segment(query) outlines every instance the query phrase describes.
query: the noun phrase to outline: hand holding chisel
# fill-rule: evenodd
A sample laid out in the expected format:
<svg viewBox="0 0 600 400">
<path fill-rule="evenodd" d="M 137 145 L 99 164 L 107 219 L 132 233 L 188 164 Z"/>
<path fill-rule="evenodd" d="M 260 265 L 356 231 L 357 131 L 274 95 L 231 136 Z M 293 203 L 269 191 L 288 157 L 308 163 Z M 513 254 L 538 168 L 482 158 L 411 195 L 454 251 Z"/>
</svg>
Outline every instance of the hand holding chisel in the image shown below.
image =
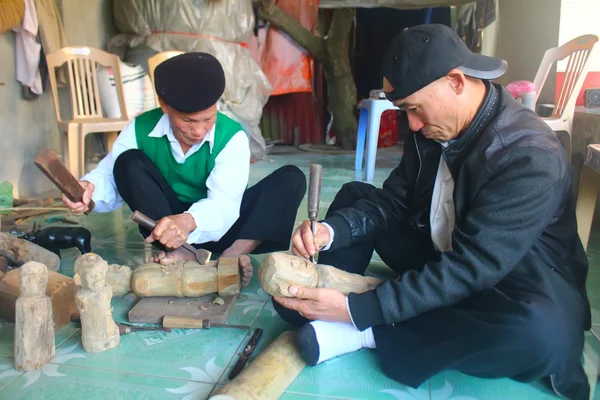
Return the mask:
<svg viewBox="0 0 600 400">
<path fill-rule="evenodd" d="M 311 230 L 314 240 L 315 232 L 315 223 L 318 217 L 320 198 L 321 186 L 322 166 L 318 164 L 312 164 L 310 168 L 310 172 L 308 194 L 308 217 L 310 221 L 311 226 Z M 313 263 L 315 262 L 314 257 L 315 256 L 311 256 L 309 260 Z"/>
</svg>

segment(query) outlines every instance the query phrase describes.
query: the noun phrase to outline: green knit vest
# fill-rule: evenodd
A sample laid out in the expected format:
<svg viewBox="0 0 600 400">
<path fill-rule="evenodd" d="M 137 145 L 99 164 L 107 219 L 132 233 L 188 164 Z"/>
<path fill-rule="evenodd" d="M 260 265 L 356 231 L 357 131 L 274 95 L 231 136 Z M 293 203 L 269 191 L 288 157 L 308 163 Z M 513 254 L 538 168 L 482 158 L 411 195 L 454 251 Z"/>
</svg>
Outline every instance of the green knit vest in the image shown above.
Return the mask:
<svg viewBox="0 0 600 400">
<path fill-rule="evenodd" d="M 198 151 L 188 158 L 181 164 L 175 161 L 167 135 L 157 138 L 149 136 L 163 115 L 162 109 L 158 108 L 140 115 L 135 120 L 135 130 L 138 149 L 142 150 L 150 159 L 162 174 L 176 194 L 180 201 L 187 203 L 194 203 L 207 197 L 207 191 L 206 182 L 215 165 L 215 159 L 235 134 L 242 129 L 241 125 L 223 114 L 218 112 L 215 127 L 213 148 L 211 153 L 209 143 L 205 142 Z"/>
</svg>

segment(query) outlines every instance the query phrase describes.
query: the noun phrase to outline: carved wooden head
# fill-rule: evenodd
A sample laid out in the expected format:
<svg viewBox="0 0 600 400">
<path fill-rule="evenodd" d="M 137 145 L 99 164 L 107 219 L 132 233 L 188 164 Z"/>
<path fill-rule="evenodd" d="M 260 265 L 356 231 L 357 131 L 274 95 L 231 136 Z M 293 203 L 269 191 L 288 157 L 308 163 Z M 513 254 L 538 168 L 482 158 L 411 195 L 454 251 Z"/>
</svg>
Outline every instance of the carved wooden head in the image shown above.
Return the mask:
<svg viewBox="0 0 600 400">
<path fill-rule="evenodd" d="M 33 261 L 29 261 L 20 267 L 19 272 L 20 294 L 22 296 L 32 296 L 45 294 L 46 288 L 48 281 L 48 276 L 47 267 L 41 263 Z"/>
<path fill-rule="evenodd" d="M 80 274 L 82 287 L 83 289 L 97 292 L 101 292 L 104 288 L 106 284 L 106 275 L 108 268 L 108 263 L 98 255 L 93 253 L 88 253 L 83 255 L 76 260 L 74 269 Z"/>
</svg>

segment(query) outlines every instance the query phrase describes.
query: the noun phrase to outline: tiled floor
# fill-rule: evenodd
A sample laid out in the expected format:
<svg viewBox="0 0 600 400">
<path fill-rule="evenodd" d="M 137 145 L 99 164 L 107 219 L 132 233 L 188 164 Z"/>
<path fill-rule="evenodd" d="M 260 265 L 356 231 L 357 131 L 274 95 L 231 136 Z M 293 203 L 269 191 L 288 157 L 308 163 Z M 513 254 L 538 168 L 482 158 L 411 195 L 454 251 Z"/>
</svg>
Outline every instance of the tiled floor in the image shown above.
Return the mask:
<svg viewBox="0 0 600 400">
<path fill-rule="evenodd" d="M 171 333 L 157 332 L 138 333 L 122 336 L 120 347 L 98 354 L 85 353 L 80 345 L 80 331 L 73 325 L 66 326 L 56 333 L 57 356 L 41 370 L 23 373 L 13 370 L 13 324 L 0 319 L 0 399 L 87 399 L 206 399 L 214 389 L 227 381 L 226 377 L 248 337 L 244 331 L 229 329 L 193 330 L 175 330 Z M 550 390 L 540 382 L 529 384 L 520 384 L 507 379 L 483 380 L 452 372 L 440 374 L 416 389 L 408 388 L 385 377 L 380 371 L 373 353 L 367 349 L 334 359 L 315 367 L 307 367 L 282 396 L 283 400 L 294 400 L 323 398 L 431 400 L 546 399 L 555 398 Z M 93 250 L 111 263 L 118 263 L 134 267 L 143 261 L 148 252 L 137 232 L 137 226 L 129 221 L 129 210 L 121 210 L 110 214 L 94 214 L 80 219 L 81 224 L 93 232 Z M 317 162 L 323 165 L 324 171 L 321 200 L 322 216 L 343 183 L 354 180 L 354 155 L 336 155 L 290 152 L 279 148 L 269 159 L 253 165 L 251 169 L 251 184 L 283 164 L 296 164 L 308 175 L 309 164 Z M 292 328 L 276 315 L 266 294 L 254 279 L 243 293 L 229 319 L 231 324 L 247 324 L 264 329 L 257 353 L 282 332 Z M 589 294 L 594 310 L 594 332 L 586 335 L 585 363 L 598 400 L 600 392 L 595 386 L 600 345 L 595 334 L 600 338 L 600 232 L 595 232 L 590 243 L 589 257 L 590 261 Z M 379 151 L 375 183 L 379 186 L 399 160 L 399 154 L 394 150 Z M 116 321 L 127 322 L 126 315 L 136 300 L 133 294 L 113 299 L 113 316 Z M 76 251 L 64 252 L 60 273 L 72 276 Z M 371 273 L 385 276 L 389 271 L 375 255 L 370 269 Z M 298 212 L 297 224 L 306 218 L 306 202 Z M 253 263 L 257 266 L 263 257 L 253 257 Z"/>
</svg>

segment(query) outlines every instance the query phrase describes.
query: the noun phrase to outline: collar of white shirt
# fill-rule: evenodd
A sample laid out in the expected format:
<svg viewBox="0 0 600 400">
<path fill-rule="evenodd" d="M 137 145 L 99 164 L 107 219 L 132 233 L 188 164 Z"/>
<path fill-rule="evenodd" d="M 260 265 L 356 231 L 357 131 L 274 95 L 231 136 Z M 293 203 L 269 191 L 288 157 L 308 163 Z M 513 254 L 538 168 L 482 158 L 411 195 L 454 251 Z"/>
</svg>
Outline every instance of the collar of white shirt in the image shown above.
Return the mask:
<svg viewBox="0 0 600 400">
<path fill-rule="evenodd" d="M 149 137 L 159 138 L 166 135 L 170 143 L 177 160 L 178 159 L 186 159 L 200 149 L 205 142 L 208 142 L 210 151 L 212 153 L 214 142 L 214 134 L 216 123 L 213 126 L 202 141 L 192 146 L 188 152 L 184 155 L 180 144 L 174 135 L 169 122 L 168 116 L 164 114 L 149 135 Z"/>
</svg>

